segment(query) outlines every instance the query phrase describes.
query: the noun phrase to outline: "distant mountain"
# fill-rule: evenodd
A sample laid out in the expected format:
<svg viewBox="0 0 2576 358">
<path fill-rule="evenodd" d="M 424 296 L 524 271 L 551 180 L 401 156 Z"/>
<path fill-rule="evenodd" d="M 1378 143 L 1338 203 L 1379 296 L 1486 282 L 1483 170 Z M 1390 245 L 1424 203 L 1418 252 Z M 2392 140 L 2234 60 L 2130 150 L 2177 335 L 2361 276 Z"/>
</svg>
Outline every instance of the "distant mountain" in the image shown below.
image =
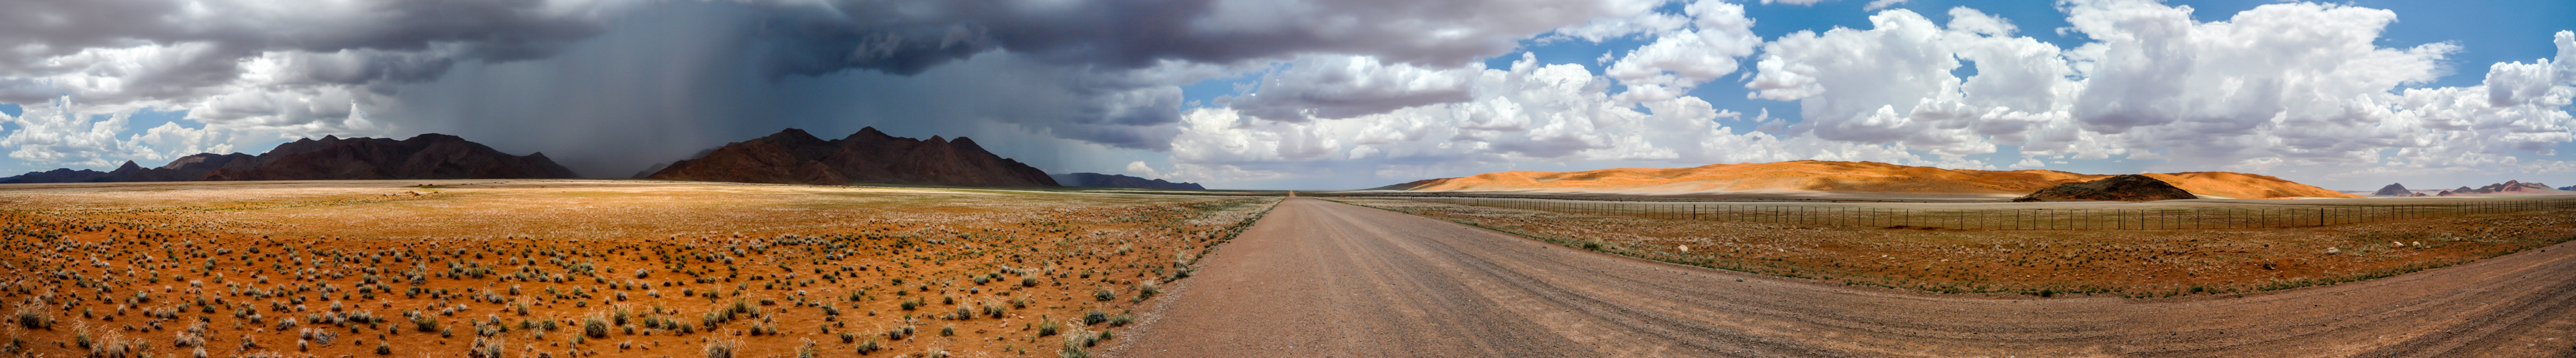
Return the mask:
<svg viewBox="0 0 2576 358">
<path fill-rule="evenodd" d="M 358 137 L 345 139 L 330 135 L 320 140 L 304 139 L 282 144 L 262 155 L 200 153 L 180 158 L 157 168 L 144 168 L 131 161 L 110 172 L 58 170 L 21 176 L 9 182 L 132 182 L 220 180 L 313 180 L 571 178 L 576 175 L 540 153 L 523 156 L 513 156 L 455 136 L 439 134 L 423 134 L 403 140 Z"/>
<path fill-rule="evenodd" d="M 645 177 L 651 179 L 794 184 L 839 185 L 868 183 L 987 187 L 1050 187 L 1059 185 L 1043 171 L 1019 162 L 990 153 L 968 138 L 961 137 L 951 141 L 935 136 L 928 140 L 894 137 L 870 127 L 844 138 L 826 141 L 794 128 L 764 137 L 728 144 L 691 159 L 675 162 Z"/>
<path fill-rule="evenodd" d="M 2147 175 L 2129 174 L 2109 177 L 2086 182 L 2061 184 L 2039 190 L 2029 195 L 2012 200 L 2018 202 L 2055 201 L 2148 201 L 2194 199 L 2198 197 L 2192 193 Z"/>
<path fill-rule="evenodd" d="M 2393 183 L 2371 194 L 2372 196 L 2411 196 L 2415 194 L 2401 184 Z"/>
<path fill-rule="evenodd" d="M 1801 160 L 1787 162 L 1724 164 L 1687 168 L 1623 168 L 1573 172 L 1508 171 L 1453 178 L 1424 180 L 1382 187 L 1375 190 L 1567 192 L 1658 194 L 1757 192 L 1783 193 L 1788 192 L 1933 193 L 1952 194 L 2025 194 L 2060 184 L 2086 182 L 2112 176 L 2044 170 L 1994 171 L 1960 170 L 1876 163 Z M 2199 195 L 2232 198 L 2266 198 L 2311 197 L 2349 198 L 2360 197 L 2263 175 L 2224 172 L 2146 173 L 2141 174 Z"/>
<path fill-rule="evenodd" d="M 33 172 L 0 180 L 0 184 L 17 183 L 51 183 L 88 182 L 107 177 L 108 173 L 91 170 L 56 169 L 51 171 Z"/>
<path fill-rule="evenodd" d="M 1050 175 L 1057 183 L 1064 186 L 1083 187 L 1158 189 L 1206 190 L 1201 185 L 1194 183 L 1180 183 L 1170 182 L 1158 179 L 1149 179 L 1131 176 L 1094 173 L 1084 173 L 1056 174 Z"/>
<path fill-rule="evenodd" d="M 2540 195 L 2576 195 L 2576 193 L 2568 190 L 2555 188 L 2539 183 L 2525 183 L 2512 180 L 2503 183 L 2493 184 L 2476 188 L 2462 187 L 2456 189 L 2441 191 L 2435 196 L 2517 196 Z"/>
</svg>

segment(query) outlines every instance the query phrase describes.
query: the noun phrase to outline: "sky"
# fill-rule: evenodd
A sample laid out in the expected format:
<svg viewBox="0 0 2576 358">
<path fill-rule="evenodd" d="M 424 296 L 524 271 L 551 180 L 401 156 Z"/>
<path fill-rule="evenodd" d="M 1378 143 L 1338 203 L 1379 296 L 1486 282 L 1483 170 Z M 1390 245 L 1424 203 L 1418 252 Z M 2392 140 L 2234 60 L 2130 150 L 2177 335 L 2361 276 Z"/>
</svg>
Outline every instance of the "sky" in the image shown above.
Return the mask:
<svg viewBox="0 0 2576 358">
<path fill-rule="evenodd" d="M 256 154 L 295 138 L 453 134 L 514 154 L 541 152 L 587 177 L 619 178 L 720 145 L 797 127 L 831 139 L 871 126 L 900 137 L 970 137 L 994 152 L 1054 173 L 1095 172 L 1194 182 L 1221 189 L 1347 189 L 1506 170 L 1556 171 L 1804 160 L 1864 161 L 1981 170 L 2045 169 L 2089 173 L 2232 171 L 2265 174 L 2337 190 L 2372 190 L 2393 182 L 2426 190 L 2514 180 L 2576 186 L 2576 2 L 2550 0 L 2455 2 L 1773 0 L 1769 1 L 1340 0 L 650 1 L 598 0 L 307 1 L 285 0 L 0 0 L 0 81 L 0 174 L 65 168 L 107 170 L 130 160 L 150 168 L 196 152 Z"/>
</svg>

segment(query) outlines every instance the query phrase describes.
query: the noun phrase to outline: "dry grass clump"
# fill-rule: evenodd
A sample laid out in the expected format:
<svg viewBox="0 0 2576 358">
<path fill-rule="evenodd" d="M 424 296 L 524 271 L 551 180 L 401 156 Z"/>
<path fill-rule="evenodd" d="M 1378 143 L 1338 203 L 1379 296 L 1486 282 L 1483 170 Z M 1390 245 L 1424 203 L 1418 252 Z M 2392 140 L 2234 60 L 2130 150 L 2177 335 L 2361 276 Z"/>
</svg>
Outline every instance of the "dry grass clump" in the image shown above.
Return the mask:
<svg viewBox="0 0 2576 358">
<path fill-rule="evenodd" d="M 2527 205 L 2519 208 L 2317 227 L 2169 230 L 1980 230 L 1796 226 L 1615 214 L 1584 214 L 1397 200 L 1351 198 L 1338 201 L 1454 221 L 1574 247 L 1681 264 L 1790 277 L 1941 292 L 1994 292 L 2052 296 L 2062 294 L 2098 294 L 2140 298 L 2275 290 L 2377 278 L 2468 262 L 2576 239 L 2576 209 L 2558 205 Z"/>
<path fill-rule="evenodd" d="M 637 182 L 525 181 L 409 181 L 296 184 L 320 194 L 257 190 L 247 199 L 225 199 L 222 191 L 179 186 L 186 194 L 159 201 L 136 187 L 113 185 L 81 189 L 0 187 L 0 264 L 0 293 L 16 336 L 2 347 L 17 355 L 266 356 L 281 350 L 299 356 L 589 356 L 604 350 L 635 356 L 840 356 L 831 352 L 951 352 L 980 356 L 1047 346 L 1035 322 L 1091 310 L 1119 311 L 1143 300 L 1094 300 L 1095 288 L 1128 298 L 1190 269 L 1185 257 L 1201 255 L 1249 226 L 1275 199 Z M 343 195 L 380 189 L 436 192 L 423 196 Z M 169 337 L 171 344 L 155 348 L 125 337 Z M 847 338 L 807 343 L 808 336 Z"/>
</svg>

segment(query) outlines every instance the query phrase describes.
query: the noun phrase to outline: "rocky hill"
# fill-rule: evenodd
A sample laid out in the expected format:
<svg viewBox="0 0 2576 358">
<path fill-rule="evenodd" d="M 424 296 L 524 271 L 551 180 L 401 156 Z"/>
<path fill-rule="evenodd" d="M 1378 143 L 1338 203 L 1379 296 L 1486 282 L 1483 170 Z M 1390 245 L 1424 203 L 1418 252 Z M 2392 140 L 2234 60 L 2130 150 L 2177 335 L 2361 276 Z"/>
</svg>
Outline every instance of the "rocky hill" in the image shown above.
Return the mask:
<svg viewBox="0 0 2576 358">
<path fill-rule="evenodd" d="M 2155 178 L 2144 175 L 2130 174 L 2110 177 L 2086 182 L 2061 184 L 2039 190 L 2029 195 L 2012 200 L 2017 202 L 2058 201 L 2147 201 L 2193 199 L 2198 197 L 2190 192 Z"/>
<path fill-rule="evenodd" d="M 47 181 L 24 181 L 28 176 L 20 176 L 17 182 L 132 182 L 220 180 L 315 180 L 572 178 L 575 174 L 539 153 L 523 156 L 513 156 L 455 136 L 440 134 L 424 134 L 403 140 L 359 137 L 344 139 L 329 135 L 320 140 L 304 139 L 282 144 L 262 155 L 203 153 L 180 158 L 157 168 L 144 168 L 130 160 L 114 170 L 82 180 L 53 180 L 74 177 L 82 171 L 57 170 L 43 173 L 67 172 L 73 175 L 46 175 Z"/>
<path fill-rule="evenodd" d="M 1997 171 L 1948 169 L 1867 162 L 1802 161 L 1726 164 L 1687 168 L 1625 168 L 1570 172 L 1509 171 L 1454 178 L 1424 180 L 1377 188 L 1379 190 L 1569 192 L 1644 194 L 1807 192 L 1986 194 L 2020 195 L 2056 185 L 2097 180 L 2112 176 L 2044 170 Z M 2226 172 L 2188 172 L 2143 174 L 2199 195 L 2232 198 L 2336 197 L 2343 198 L 2360 197 L 2261 175 Z"/>
<path fill-rule="evenodd" d="M 2372 193 L 2371 196 L 2415 196 L 2416 194 L 2406 188 L 2401 184 L 2393 183 Z"/>
<path fill-rule="evenodd" d="M 1206 190 L 1201 184 L 1181 182 L 1177 183 L 1156 179 L 1149 179 L 1130 176 L 1093 173 L 1071 173 L 1067 174 L 1053 174 L 1049 176 L 1062 186 L 1085 187 L 1157 189 Z"/>
<path fill-rule="evenodd" d="M 791 128 L 765 137 L 724 145 L 698 157 L 673 163 L 644 177 L 649 179 L 822 185 L 893 184 L 992 187 L 1034 187 L 1059 186 L 1044 171 L 991 153 L 963 136 L 953 141 L 936 136 L 926 140 L 890 136 L 870 127 L 840 139 L 822 140 L 800 129 Z"/>
</svg>

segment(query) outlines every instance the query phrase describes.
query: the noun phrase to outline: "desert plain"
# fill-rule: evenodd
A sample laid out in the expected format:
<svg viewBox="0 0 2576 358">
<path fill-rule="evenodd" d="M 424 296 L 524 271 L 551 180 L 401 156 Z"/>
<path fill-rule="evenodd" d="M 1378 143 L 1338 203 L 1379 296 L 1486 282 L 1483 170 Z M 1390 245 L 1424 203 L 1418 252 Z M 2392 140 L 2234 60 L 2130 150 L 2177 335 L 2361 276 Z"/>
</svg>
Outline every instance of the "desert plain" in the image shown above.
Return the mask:
<svg viewBox="0 0 2576 358">
<path fill-rule="evenodd" d="M 34 184 L 0 186 L 0 313 L 8 314 L 0 353 L 9 356 L 543 357 L 1088 356 L 1847 356 L 2271 356 L 2560 355 L 2576 353 L 2576 256 L 2564 243 L 2576 237 L 2576 205 L 2558 198 L 2192 200 L 2143 203 L 1974 203 L 1955 200 L 1728 199 L 1451 193 L 1428 197 L 1369 192 L 1318 193 L 741 184 L 648 180 L 378 180 L 350 181 Z"/>
<path fill-rule="evenodd" d="M 1275 198 L 640 181 L 528 180 L 427 180 L 17 185 L 0 191 L 0 215 L 8 250 L 0 255 L 0 291 L 10 317 L 0 350 L 11 356 L 581 357 L 586 356 L 1007 356 L 1074 354 L 1101 340 L 1114 340 L 1138 303 L 1154 298 L 1161 282 L 1187 277 L 1196 258 L 1256 220 Z"/>
</svg>

